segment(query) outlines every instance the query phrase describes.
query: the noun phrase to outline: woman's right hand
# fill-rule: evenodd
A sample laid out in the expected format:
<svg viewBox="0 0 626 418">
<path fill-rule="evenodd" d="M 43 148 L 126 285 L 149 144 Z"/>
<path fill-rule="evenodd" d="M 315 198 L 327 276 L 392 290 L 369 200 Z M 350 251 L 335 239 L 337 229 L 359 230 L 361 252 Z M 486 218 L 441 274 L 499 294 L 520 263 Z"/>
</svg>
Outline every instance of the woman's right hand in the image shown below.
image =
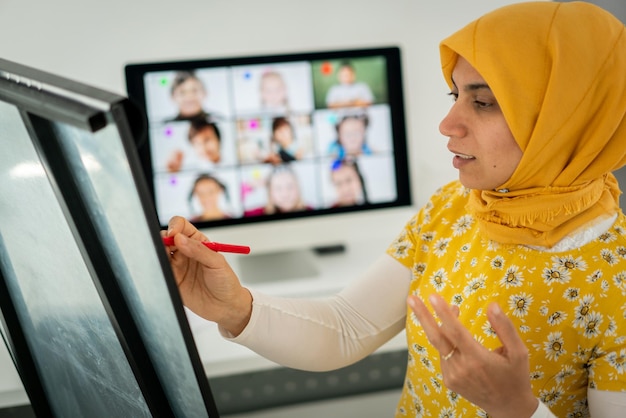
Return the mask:
<svg viewBox="0 0 626 418">
<path fill-rule="evenodd" d="M 205 247 L 201 242 L 210 241 L 183 217 L 175 217 L 170 220 L 166 236 L 174 237 L 174 245 L 167 247 L 170 262 L 184 305 L 201 317 L 215 322 L 223 329 L 236 337 L 245 327 L 249 321 L 252 309 L 252 297 L 249 291 L 241 285 L 236 275 L 222 255 Z"/>
</svg>

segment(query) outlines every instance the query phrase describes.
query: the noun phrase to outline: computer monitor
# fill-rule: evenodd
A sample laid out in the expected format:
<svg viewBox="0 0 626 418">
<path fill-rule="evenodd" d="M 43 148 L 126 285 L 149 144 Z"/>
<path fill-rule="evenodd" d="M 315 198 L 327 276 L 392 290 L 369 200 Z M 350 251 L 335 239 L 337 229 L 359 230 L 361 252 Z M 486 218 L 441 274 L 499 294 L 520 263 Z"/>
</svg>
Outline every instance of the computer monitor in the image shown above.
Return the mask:
<svg viewBox="0 0 626 418">
<path fill-rule="evenodd" d="M 145 174 L 151 187 L 158 219 L 164 228 L 172 216 L 179 215 L 188 218 L 212 238 L 249 244 L 255 254 L 322 247 L 341 248 L 367 227 L 373 233 L 395 209 L 411 206 L 401 68 L 401 55 L 398 46 L 366 49 L 307 52 L 287 54 L 127 64 L 125 68 L 128 96 L 146 112 L 149 127 L 147 141 L 140 151 Z M 283 270 L 286 257 L 281 253 Z M 253 268 L 258 278 L 259 268 Z"/>
<path fill-rule="evenodd" d="M 0 59 L 0 194 L 2 201 L 0 208 L 0 333 L 14 362 L 37 417 L 218 417 L 217 412 L 163 245 L 152 202 L 135 147 L 142 130 L 141 115 L 126 98 L 12 62 Z"/>
</svg>

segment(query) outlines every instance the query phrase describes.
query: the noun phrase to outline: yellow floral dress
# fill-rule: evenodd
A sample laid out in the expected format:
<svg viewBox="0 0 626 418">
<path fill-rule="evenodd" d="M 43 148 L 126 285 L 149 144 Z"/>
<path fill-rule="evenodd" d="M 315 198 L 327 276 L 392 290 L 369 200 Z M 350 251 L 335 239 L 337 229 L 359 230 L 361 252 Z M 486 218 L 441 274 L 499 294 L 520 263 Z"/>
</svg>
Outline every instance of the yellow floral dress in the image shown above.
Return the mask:
<svg viewBox="0 0 626 418">
<path fill-rule="evenodd" d="M 423 298 L 435 292 L 460 308 L 460 319 L 479 342 L 488 348 L 494 349 L 501 345 L 486 317 L 486 306 L 495 300 L 515 324 L 530 351 L 530 372 L 534 393 L 559 417 L 589 417 L 586 399 L 587 387 L 611 391 L 626 391 L 626 217 L 621 213 L 611 229 L 580 248 L 562 252 L 548 252 L 521 246 L 505 246 L 480 238 L 475 220 L 464 210 L 469 191 L 455 181 L 437 191 L 431 200 L 408 224 L 388 250 L 389 254 L 412 270 L 413 276 L 410 292 Z M 406 323 L 409 357 L 404 388 L 395 417 L 473 417 L 487 416 L 484 412 L 444 386 L 439 364 L 439 355 L 428 341 L 414 314 L 409 309 Z"/>
</svg>

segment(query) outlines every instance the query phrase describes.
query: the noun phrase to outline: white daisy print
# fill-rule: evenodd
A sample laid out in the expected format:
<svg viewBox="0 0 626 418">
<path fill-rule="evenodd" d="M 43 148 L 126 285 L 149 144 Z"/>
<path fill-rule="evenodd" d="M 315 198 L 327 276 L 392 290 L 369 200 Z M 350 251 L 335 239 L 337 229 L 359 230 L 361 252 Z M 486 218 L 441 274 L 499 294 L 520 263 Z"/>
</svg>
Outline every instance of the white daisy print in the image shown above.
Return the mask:
<svg viewBox="0 0 626 418">
<path fill-rule="evenodd" d="M 549 316 L 547 321 L 549 325 L 553 326 L 559 324 L 567 318 L 567 313 L 563 311 L 556 311 L 549 315 Z"/>
<path fill-rule="evenodd" d="M 460 294 L 456 294 L 452 297 L 451 302 L 451 304 L 459 306 L 462 304 L 463 300 L 463 296 Z"/>
<path fill-rule="evenodd" d="M 539 399 L 549 407 L 553 406 L 560 400 L 563 395 L 563 391 L 561 387 L 557 387 L 549 390 L 541 390 L 539 394 Z"/>
<path fill-rule="evenodd" d="M 432 242 L 434 239 L 435 234 L 432 232 L 426 232 L 422 234 L 422 240 L 426 242 Z"/>
<path fill-rule="evenodd" d="M 408 241 L 396 241 L 398 242 L 394 243 L 392 247 L 394 252 L 394 256 L 401 259 L 406 258 L 409 254 L 409 252 L 412 247 L 412 243 Z"/>
<path fill-rule="evenodd" d="M 509 307 L 513 310 L 513 315 L 519 317 L 523 317 L 527 315 L 529 311 L 529 308 L 533 301 L 533 296 L 525 293 L 521 293 L 516 295 L 511 295 L 509 298 Z"/>
<path fill-rule="evenodd" d="M 596 270 L 589 276 L 587 276 L 587 280 L 589 283 L 593 283 L 597 281 L 598 279 L 602 278 L 603 274 L 602 270 Z"/>
<path fill-rule="evenodd" d="M 454 236 L 459 236 L 463 234 L 468 231 L 471 227 L 473 222 L 473 217 L 470 215 L 463 215 L 454 223 L 452 227 Z"/>
<path fill-rule="evenodd" d="M 430 380 L 431 384 L 437 393 L 440 393 L 443 387 L 440 381 L 433 377 L 431 377 Z"/>
<path fill-rule="evenodd" d="M 617 264 L 618 260 L 616 256 L 611 250 L 607 249 L 603 249 L 600 254 L 601 258 L 605 261 L 611 266 Z"/>
<path fill-rule="evenodd" d="M 431 361 L 428 357 L 421 357 L 420 361 L 425 368 L 431 372 L 434 371 L 434 367 Z"/>
<path fill-rule="evenodd" d="M 441 418 L 456 418 L 456 414 L 453 408 L 443 408 L 439 414 L 438 417 Z"/>
<path fill-rule="evenodd" d="M 622 271 L 613 276 L 613 283 L 620 289 L 624 289 L 626 285 L 626 272 Z"/>
<path fill-rule="evenodd" d="M 569 365 L 565 365 L 561 370 L 556 376 L 555 379 L 557 383 L 562 384 L 567 377 L 574 376 L 576 373 L 574 369 Z"/>
<path fill-rule="evenodd" d="M 459 398 L 459 394 L 453 391 L 449 390 L 447 392 L 448 401 L 449 400 L 451 404 L 455 405 L 458 402 Z"/>
<path fill-rule="evenodd" d="M 498 255 L 491 260 L 490 264 L 493 269 L 497 269 L 499 270 L 504 268 L 504 259 L 503 257 Z"/>
<path fill-rule="evenodd" d="M 481 289 L 485 289 L 485 280 L 486 280 L 485 276 L 481 274 L 478 278 L 474 278 L 469 281 L 464 290 L 464 293 L 466 297 L 475 293 Z"/>
<path fill-rule="evenodd" d="M 424 263 L 416 263 L 413 268 L 414 277 L 415 276 L 417 276 L 418 277 L 422 275 L 426 269 L 426 264 Z"/>
<path fill-rule="evenodd" d="M 599 236 L 598 239 L 598 240 L 606 243 L 611 242 L 617 239 L 617 238 L 611 231 L 607 231 Z"/>
<path fill-rule="evenodd" d="M 588 338 L 592 338 L 598 336 L 601 331 L 599 326 L 603 320 L 602 316 L 599 313 L 593 312 L 586 316 L 586 322 L 584 326 L 584 336 Z"/>
<path fill-rule="evenodd" d="M 443 289 L 446 286 L 447 276 L 446 270 L 442 268 L 438 270 L 430 277 L 430 282 L 435 289 L 439 291 Z"/>
<path fill-rule="evenodd" d="M 547 359 L 556 361 L 562 355 L 566 353 L 564 346 L 564 341 L 561 332 L 553 332 L 548 335 L 548 341 L 544 342 L 544 349 Z"/>
<path fill-rule="evenodd" d="M 568 256 L 566 257 L 554 257 L 553 260 L 555 267 L 559 267 L 568 270 L 578 270 L 585 271 L 587 268 L 587 263 L 580 257 L 575 258 L 572 256 Z"/>
<path fill-rule="evenodd" d="M 543 378 L 544 374 L 543 372 L 539 370 L 535 370 L 530 373 L 530 379 L 533 380 L 538 380 Z"/>
<path fill-rule="evenodd" d="M 570 281 L 571 275 L 570 271 L 566 269 L 562 268 L 545 268 L 543 271 L 542 276 L 545 282 L 550 285 L 554 283 L 566 283 Z"/>
<path fill-rule="evenodd" d="M 603 293 L 607 293 L 610 287 L 608 281 L 604 280 L 601 283 L 601 288 L 603 292 Z"/>
<path fill-rule="evenodd" d="M 448 238 L 442 238 L 437 241 L 434 245 L 433 253 L 439 257 L 441 257 L 446 254 L 448 246 L 450 239 Z"/>
<path fill-rule="evenodd" d="M 580 294 L 580 290 L 577 288 L 569 288 L 564 291 L 563 296 L 566 300 L 570 301 L 574 301 L 579 298 Z"/>
<path fill-rule="evenodd" d="M 591 313 L 591 305 L 595 298 L 591 295 L 585 295 L 579 303 L 579 305 L 575 309 L 575 313 L 574 326 L 578 327 L 582 327 L 586 325 L 588 315 Z"/>
<path fill-rule="evenodd" d="M 513 287 L 517 287 L 521 286 L 524 280 L 523 274 L 519 270 L 518 266 L 513 265 L 507 269 L 506 273 L 500 281 L 500 285 L 507 289 Z"/>
<path fill-rule="evenodd" d="M 606 336 L 615 336 L 616 334 L 617 326 L 615 320 L 612 318 L 610 318 L 608 327 L 604 334 Z"/>
<path fill-rule="evenodd" d="M 609 363 L 616 371 L 618 374 L 622 374 L 626 373 L 626 349 L 622 349 L 618 354 L 614 352 L 609 353 L 606 357 L 606 359 Z"/>
</svg>

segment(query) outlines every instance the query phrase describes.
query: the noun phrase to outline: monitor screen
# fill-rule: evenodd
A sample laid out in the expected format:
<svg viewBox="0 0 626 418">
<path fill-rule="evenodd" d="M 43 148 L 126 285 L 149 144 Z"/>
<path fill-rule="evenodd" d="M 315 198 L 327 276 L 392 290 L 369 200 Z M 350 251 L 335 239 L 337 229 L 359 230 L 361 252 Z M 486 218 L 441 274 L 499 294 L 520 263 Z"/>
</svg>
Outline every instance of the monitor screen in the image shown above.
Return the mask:
<svg viewBox="0 0 626 418">
<path fill-rule="evenodd" d="M 145 110 L 148 122 L 148 139 L 140 151 L 143 166 L 152 190 L 157 216 L 163 227 L 173 215 L 185 216 L 200 228 L 255 223 L 411 205 L 407 159 L 400 54 L 398 47 L 383 48 L 167 62 L 135 63 L 125 66 L 128 97 Z"/>
</svg>

